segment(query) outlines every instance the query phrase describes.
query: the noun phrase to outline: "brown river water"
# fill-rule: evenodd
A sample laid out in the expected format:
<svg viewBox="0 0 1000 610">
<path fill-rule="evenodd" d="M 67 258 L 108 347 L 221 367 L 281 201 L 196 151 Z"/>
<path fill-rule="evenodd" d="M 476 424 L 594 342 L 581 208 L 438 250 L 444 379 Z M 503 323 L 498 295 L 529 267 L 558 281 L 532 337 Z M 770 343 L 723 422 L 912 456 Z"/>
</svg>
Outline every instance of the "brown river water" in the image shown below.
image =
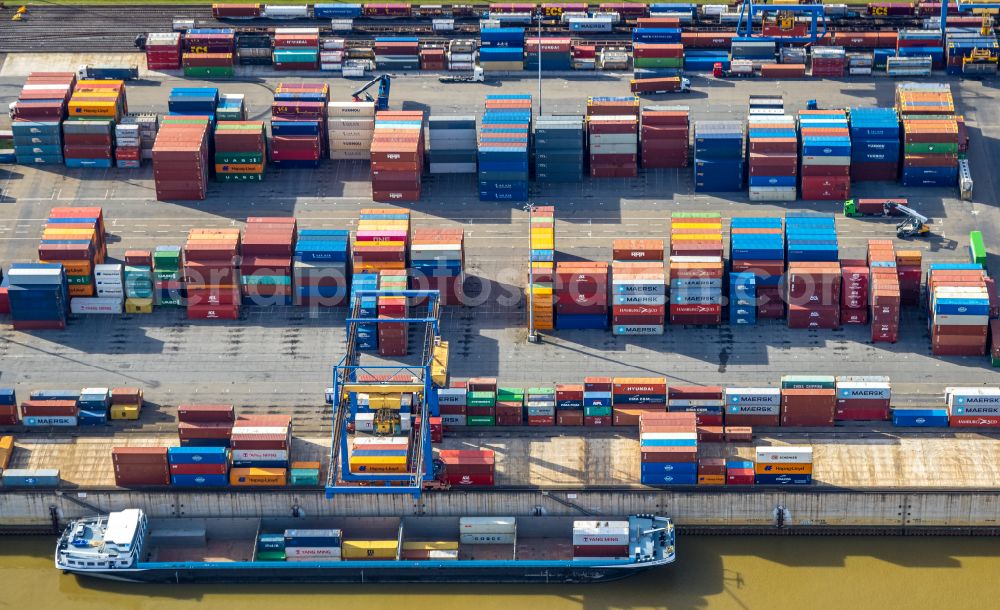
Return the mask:
<svg viewBox="0 0 1000 610">
<path fill-rule="evenodd" d="M 854 610 L 1000 608 L 1000 538 L 726 537 L 687 537 L 678 538 L 678 563 L 614 583 L 591 585 L 374 585 L 153 585 L 113 583 L 64 575 L 52 566 L 53 539 L 45 537 L 0 537 L 0 610 L 179 610 L 193 608 L 219 610 L 423 610 L 531 610 L 657 608 L 761 608 L 766 610 L 833 608 Z"/>
</svg>

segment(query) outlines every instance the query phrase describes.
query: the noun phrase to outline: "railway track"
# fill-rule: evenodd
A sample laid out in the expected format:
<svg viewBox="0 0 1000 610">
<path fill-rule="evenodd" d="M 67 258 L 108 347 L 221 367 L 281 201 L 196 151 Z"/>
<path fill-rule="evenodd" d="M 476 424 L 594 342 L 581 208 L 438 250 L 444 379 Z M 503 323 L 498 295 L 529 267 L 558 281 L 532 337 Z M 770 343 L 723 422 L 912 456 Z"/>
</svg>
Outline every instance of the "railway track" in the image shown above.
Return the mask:
<svg viewBox="0 0 1000 610">
<path fill-rule="evenodd" d="M 134 41 L 139 34 L 171 30 L 174 19 L 194 19 L 199 27 L 224 27 L 265 32 L 276 27 L 298 27 L 315 26 L 331 34 L 328 19 L 264 20 L 218 20 L 213 17 L 210 6 L 164 5 L 144 5 L 138 4 L 127 8 L 111 6 L 32 6 L 23 21 L 11 21 L 15 6 L 0 9 L 0 52 L 126 52 L 135 50 Z M 400 18 L 396 19 L 357 19 L 349 38 L 362 41 L 390 35 L 412 35 L 445 39 L 476 37 L 479 33 L 476 19 L 456 19 L 456 32 L 447 34 L 432 32 L 429 18 Z M 920 27 L 920 18 L 876 18 L 829 20 L 831 31 L 850 31 Z M 609 33 L 572 33 L 574 39 L 631 42 L 630 27 L 622 24 Z M 684 25 L 685 30 L 704 32 L 732 32 L 736 26 L 709 21 L 701 21 Z M 569 36 L 568 27 L 547 21 L 542 27 L 542 35 Z"/>
</svg>

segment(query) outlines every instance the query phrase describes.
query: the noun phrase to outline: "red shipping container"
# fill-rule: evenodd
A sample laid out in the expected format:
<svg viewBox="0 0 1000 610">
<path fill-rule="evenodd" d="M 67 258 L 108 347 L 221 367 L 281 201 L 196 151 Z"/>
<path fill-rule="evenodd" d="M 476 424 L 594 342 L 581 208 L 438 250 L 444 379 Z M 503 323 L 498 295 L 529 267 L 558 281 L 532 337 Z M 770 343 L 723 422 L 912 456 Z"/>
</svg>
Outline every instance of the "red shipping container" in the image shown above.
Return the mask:
<svg viewBox="0 0 1000 610">
<path fill-rule="evenodd" d="M 774 427 L 780 425 L 780 414 L 771 415 L 751 414 L 725 414 L 725 422 L 728 430 L 730 426 Z"/>
<path fill-rule="evenodd" d="M 727 484 L 736 485 L 752 485 L 755 481 L 754 469 L 750 468 L 745 469 L 727 469 Z"/>
<path fill-rule="evenodd" d="M 605 427 L 612 425 L 612 417 L 604 416 L 584 416 L 584 426 Z"/>
<path fill-rule="evenodd" d="M 949 418 L 949 425 L 952 427 L 1000 427 L 1000 416 L 951 415 Z"/>
<path fill-rule="evenodd" d="M 208 475 L 227 474 L 229 469 L 229 464 L 169 464 L 170 474 L 181 475 Z"/>
<path fill-rule="evenodd" d="M 72 417 L 77 415 L 77 405 L 75 400 L 49 400 L 45 401 L 33 400 L 29 400 L 21 402 L 21 413 L 22 417 Z"/>
<path fill-rule="evenodd" d="M 178 413 L 178 420 L 181 422 L 231 422 L 235 421 L 235 409 L 233 405 L 215 404 L 205 404 L 203 405 L 180 405 L 177 407 Z"/>
</svg>

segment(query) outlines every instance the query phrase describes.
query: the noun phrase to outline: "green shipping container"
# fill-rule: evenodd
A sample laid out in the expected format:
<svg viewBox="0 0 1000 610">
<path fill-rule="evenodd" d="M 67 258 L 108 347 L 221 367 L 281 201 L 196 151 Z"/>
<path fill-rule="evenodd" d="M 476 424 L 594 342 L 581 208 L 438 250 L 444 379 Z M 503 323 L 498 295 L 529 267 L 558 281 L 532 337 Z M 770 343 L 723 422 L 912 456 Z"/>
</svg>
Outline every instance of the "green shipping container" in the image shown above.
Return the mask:
<svg viewBox="0 0 1000 610">
<path fill-rule="evenodd" d="M 650 58 L 634 58 L 634 68 L 683 68 L 683 58 Z"/>
<path fill-rule="evenodd" d="M 216 164 L 256 164 L 263 163 L 264 159 L 262 153 L 250 152 L 244 152 L 240 153 L 232 152 L 227 152 L 223 153 L 215 153 L 214 158 Z"/>
<path fill-rule="evenodd" d="M 470 415 L 466 417 L 466 426 L 478 426 L 482 427 L 489 426 L 495 426 L 495 416 L 477 416 Z"/>
<path fill-rule="evenodd" d="M 555 388 L 539 387 L 527 388 L 526 394 L 534 397 L 543 396 L 555 396 Z"/>
<path fill-rule="evenodd" d="M 90 275 L 85 276 L 67 275 L 67 284 L 72 285 L 89 285 L 93 283 L 93 279 Z"/>
<path fill-rule="evenodd" d="M 154 281 L 180 281 L 180 275 L 179 271 L 160 271 L 158 270 L 154 272 Z"/>
<path fill-rule="evenodd" d="M 496 400 L 496 395 L 492 392 L 468 392 L 466 399 L 466 406 L 495 406 Z"/>
<path fill-rule="evenodd" d="M 247 181 L 259 182 L 263 181 L 263 173 L 255 174 L 228 174 L 216 173 L 216 182 L 249 182 Z"/>
<path fill-rule="evenodd" d="M 584 409 L 584 415 L 587 417 L 608 417 L 612 416 L 612 407 L 599 407 L 585 406 Z"/>
<path fill-rule="evenodd" d="M 991 357 L 991 363 L 992 367 L 999 368 L 1000 368 L 1000 358 Z"/>
<path fill-rule="evenodd" d="M 319 470 L 315 469 L 290 469 L 290 484 L 294 486 L 319 486 Z"/>
<path fill-rule="evenodd" d="M 183 68 L 183 73 L 185 77 L 204 78 L 209 78 L 230 77 L 234 76 L 234 66 L 190 66 Z"/>
<path fill-rule="evenodd" d="M 242 276 L 242 285 L 285 285 L 291 285 L 291 276 L 256 275 L 252 275 L 250 276 Z"/>
<path fill-rule="evenodd" d="M 286 556 L 284 551 L 258 551 L 256 554 L 256 560 L 261 561 L 286 561 Z"/>
<path fill-rule="evenodd" d="M 958 151 L 958 143 L 906 143 L 904 149 L 904 153 L 925 154 L 956 154 Z"/>
<path fill-rule="evenodd" d="M 781 389 L 835 389 L 836 385 L 835 377 L 831 376 L 815 375 L 786 375 L 781 378 Z"/>
<path fill-rule="evenodd" d="M 511 388 L 499 387 L 497 393 L 496 400 L 501 401 L 523 401 L 525 391 L 520 388 Z"/>
<path fill-rule="evenodd" d="M 160 298 L 156 300 L 155 306 L 162 306 L 175 307 L 184 306 L 180 298 Z"/>
<path fill-rule="evenodd" d="M 671 214 L 671 219 L 683 219 L 687 220 L 694 219 L 717 219 L 721 220 L 721 213 L 709 212 L 675 212 Z"/>
<path fill-rule="evenodd" d="M 982 265 L 985 270 L 986 266 L 987 260 L 987 255 L 982 234 L 980 231 L 976 230 L 975 231 L 971 231 L 969 236 L 970 242 L 969 249 L 971 262 Z"/>
</svg>

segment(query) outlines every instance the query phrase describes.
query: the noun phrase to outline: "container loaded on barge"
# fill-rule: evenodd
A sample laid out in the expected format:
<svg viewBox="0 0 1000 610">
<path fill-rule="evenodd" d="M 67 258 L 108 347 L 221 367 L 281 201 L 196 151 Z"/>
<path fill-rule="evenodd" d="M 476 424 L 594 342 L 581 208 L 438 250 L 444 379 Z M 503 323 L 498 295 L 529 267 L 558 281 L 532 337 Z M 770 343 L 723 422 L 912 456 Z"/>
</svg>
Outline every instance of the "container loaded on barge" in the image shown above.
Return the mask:
<svg viewBox="0 0 1000 610">
<path fill-rule="evenodd" d="M 61 536 L 55 553 L 55 567 L 68 573 L 129 582 L 366 582 L 543 583 L 598 582 L 618 579 L 675 561 L 675 533 L 671 519 L 647 514 L 624 518 L 518 517 L 353 517 L 312 519 L 274 518 L 185 518 L 151 519 L 140 509 L 127 509 L 106 515 L 72 521 Z"/>
</svg>

